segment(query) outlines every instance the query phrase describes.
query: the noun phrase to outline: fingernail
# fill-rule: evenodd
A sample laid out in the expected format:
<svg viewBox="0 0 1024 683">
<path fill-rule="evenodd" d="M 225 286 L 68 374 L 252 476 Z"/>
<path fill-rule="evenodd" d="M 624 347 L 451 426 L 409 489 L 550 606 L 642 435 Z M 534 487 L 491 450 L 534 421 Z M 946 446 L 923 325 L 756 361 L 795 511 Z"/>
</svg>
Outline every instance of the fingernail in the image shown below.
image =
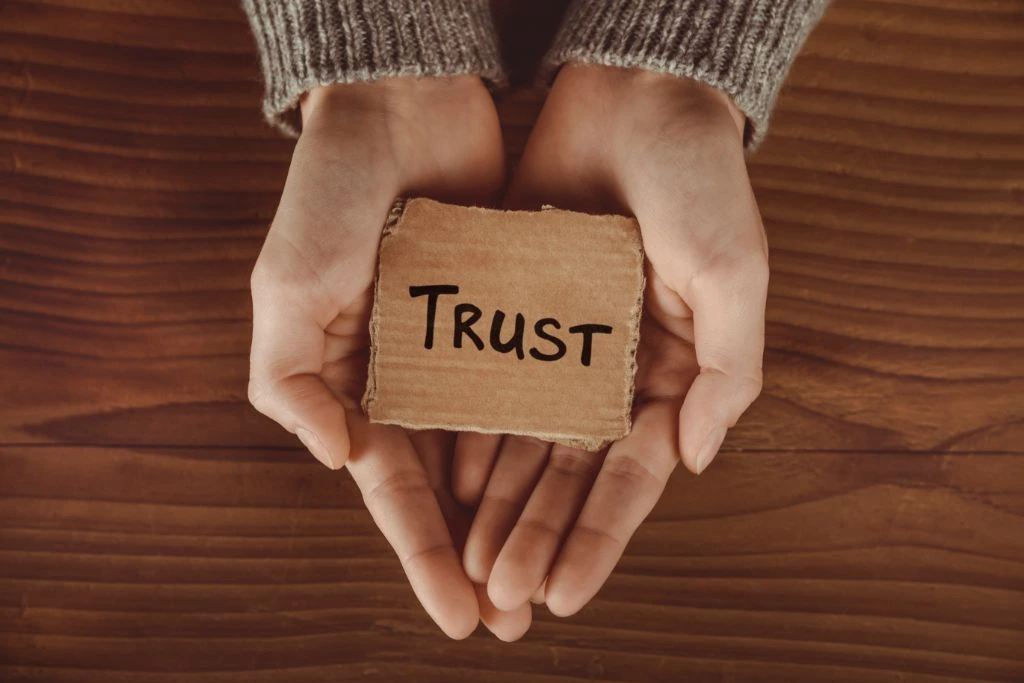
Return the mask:
<svg viewBox="0 0 1024 683">
<path fill-rule="evenodd" d="M 724 440 L 726 433 L 726 429 L 720 427 L 713 430 L 706 439 L 697 457 L 696 464 L 697 474 L 701 474 L 711 462 L 717 453 Z"/>
<path fill-rule="evenodd" d="M 334 462 L 329 452 L 315 434 L 307 429 L 299 427 L 296 431 L 296 435 L 313 456 L 329 469 L 335 470 L 339 468 Z"/>
</svg>

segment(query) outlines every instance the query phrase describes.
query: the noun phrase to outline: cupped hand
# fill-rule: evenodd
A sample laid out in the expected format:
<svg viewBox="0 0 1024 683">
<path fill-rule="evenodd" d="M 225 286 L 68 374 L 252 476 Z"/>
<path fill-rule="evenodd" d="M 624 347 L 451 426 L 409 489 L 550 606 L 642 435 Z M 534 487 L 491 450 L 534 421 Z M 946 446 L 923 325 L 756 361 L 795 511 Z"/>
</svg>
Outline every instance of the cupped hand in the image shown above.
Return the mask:
<svg viewBox="0 0 1024 683">
<path fill-rule="evenodd" d="M 544 601 L 555 615 L 566 616 L 582 608 L 606 581 L 634 532 L 651 511 L 680 459 L 695 474 L 706 469 L 726 434 L 761 391 L 768 264 L 765 235 L 746 170 L 743 147 L 744 118 L 726 95 L 694 81 L 637 70 L 571 65 L 561 70 L 526 148 L 507 200 L 514 207 L 535 208 L 545 204 L 595 213 L 627 213 L 637 217 L 647 258 L 647 287 L 641 331 L 631 433 L 601 453 L 589 453 L 528 438 L 461 434 L 456 446 L 453 487 L 458 500 L 478 507 L 462 558 L 469 577 L 484 585 L 497 608 L 513 609 L 529 600 Z"/>
<path fill-rule="evenodd" d="M 368 362 L 368 325 L 380 234 L 393 201 L 401 195 L 429 196 L 453 202 L 485 204 L 501 189 L 504 167 L 500 130 L 493 102 L 481 81 L 473 76 L 447 79 L 392 78 L 368 84 L 337 85 L 313 90 L 302 101 L 303 132 L 297 142 L 280 204 L 252 274 L 253 320 L 249 398 L 255 407 L 298 437 L 316 458 L 333 470 L 347 465 L 374 519 L 399 556 L 415 592 L 429 614 L 448 635 L 458 638 L 470 634 L 481 617 L 501 638 L 516 638 L 529 626 L 529 606 L 502 615 L 464 574 L 458 553 L 468 521 L 448 492 L 453 437 L 439 432 L 410 433 L 398 427 L 370 424 L 360 409 Z"/>
</svg>

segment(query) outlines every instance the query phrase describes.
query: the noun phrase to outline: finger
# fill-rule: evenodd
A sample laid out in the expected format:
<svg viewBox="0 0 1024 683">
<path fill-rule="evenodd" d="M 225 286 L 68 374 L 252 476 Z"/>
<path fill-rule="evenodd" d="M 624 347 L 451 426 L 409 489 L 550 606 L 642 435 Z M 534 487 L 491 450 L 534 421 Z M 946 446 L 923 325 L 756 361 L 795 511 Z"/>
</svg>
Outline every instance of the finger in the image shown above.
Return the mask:
<svg viewBox="0 0 1024 683">
<path fill-rule="evenodd" d="M 450 494 L 448 489 L 449 469 L 456 436 L 443 430 L 407 432 L 423 464 L 429 485 L 433 488 L 456 549 L 464 546 L 469 526 L 467 512 Z M 487 596 L 485 585 L 474 584 L 481 621 L 490 632 L 503 641 L 512 642 L 521 638 L 528 630 L 532 621 L 532 611 L 526 604 L 509 611 L 503 611 L 496 608 Z"/>
<path fill-rule="evenodd" d="M 528 604 L 520 605 L 510 611 L 503 611 L 496 608 L 490 600 L 485 586 L 476 583 L 477 598 L 480 606 L 481 620 L 485 625 L 496 637 L 505 642 L 512 642 L 520 639 L 528 630 L 532 622 L 532 607 Z"/>
<path fill-rule="evenodd" d="M 455 439 L 455 434 L 437 430 L 407 432 L 423 464 L 429 485 L 433 488 L 456 549 L 463 547 L 469 526 L 466 510 L 450 495 L 448 488 L 449 471 Z M 509 611 L 503 611 L 496 608 L 487 596 L 485 585 L 474 584 L 481 620 L 487 629 L 502 641 L 511 642 L 518 640 L 528 631 L 532 621 L 532 611 L 526 604 Z"/>
<path fill-rule="evenodd" d="M 452 467 L 452 490 L 455 497 L 460 503 L 474 508 L 479 504 L 499 451 L 502 435 L 484 434 L 472 432 L 465 432 L 458 435 L 455 445 L 454 461 Z"/>
<path fill-rule="evenodd" d="M 654 507 L 679 459 L 676 435 L 676 404 L 666 401 L 647 404 L 637 415 L 632 432 L 610 448 L 588 497 L 554 564 L 546 583 L 544 598 L 551 612 L 557 616 L 568 616 L 578 611 L 596 594 L 613 570 L 632 535 Z"/>
<path fill-rule="evenodd" d="M 768 266 L 762 252 L 758 251 L 752 256 L 741 257 L 716 266 L 693 278 L 686 297 L 693 311 L 695 349 L 700 372 L 686 395 L 679 417 L 679 443 L 683 461 L 690 470 L 698 474 L 705 470 L 719 450 L 728 428 L 732 427 L 760 393 L 763 379 L 762 370 L 764 347 L 764 320 L 768 279 Z"/>
<path fill-rule="evenodd" d="M 447 491 L 451 473 L 452 454 L 454 449 L 455 434 L 441 430 L 408 430 L 407 433 L 415 451 L 423 464 L 430 487 L 437 492 Z"/>
<path fill-rule="evenodd" d="M 464 566 L 469 577 L 478 583 L 487 584 L 495 560 L 520 514 L 545 465 L 550 447 L 549 443 L 528 437 L 508 436 L 503 440 L 495 466 L 473 520 L 463 555 Z"/>
<path fill-rule="evenodd" d="M 317 459 L 332 470 L 342 467 L 349 456 L 350 445 L 345 410 L 319 376 L 324 356 L 324 332 L 312 317 L 277 294 L 267 294 L 267 284 L 258 282 L 258 276 L 254 275 L 253 294 L 253 336 L 250 359 L 249 400 L 256 409 L 296 435 Z"/>
<path fill-rule="evenodd" d="M 530 598 L 530 602 L 534 604 L 541 605 L 545 603 L 546 579 L 539 588 L 534 593 Z"/>
<path fill-rule="evenodd" d="M 354 413 L 350 417 L 353 445 L 349 468 L 372 517 L 399 557 L 415 593 L 427 612 L 447 635 L 457 640 L 472 634 L 479 620 L 479 609 L 474 588 L 465 574 L 438 501 L 431 489 L 428 476 L 405 433 L 398 427 L 369 424 L 364 416 Z"/>
<path fill-rule="evenodd" d="M 541 477 L 495 562 L 487 585 L 489 596 L 497 608 L 508 610 L 526 603 L 543 583 L 549 572 L 561 545 L 573 524 L 587 496 L 601 463 L 602 455 L 556 444 L 552 449 L 547 464 Z"/>
<path fill-rule="evenodd" d="M 452 433 L 440 430 L 424 430 L 420 431 L 406 430 L 407 433 L 424 468 L 428 484 L 437 499 L 457 553 L 460 557 L 469 529 L 470 519 L 465 509 L 452 497 L 449 484 L 451 466 L 455 437 Z"/>
</svg>

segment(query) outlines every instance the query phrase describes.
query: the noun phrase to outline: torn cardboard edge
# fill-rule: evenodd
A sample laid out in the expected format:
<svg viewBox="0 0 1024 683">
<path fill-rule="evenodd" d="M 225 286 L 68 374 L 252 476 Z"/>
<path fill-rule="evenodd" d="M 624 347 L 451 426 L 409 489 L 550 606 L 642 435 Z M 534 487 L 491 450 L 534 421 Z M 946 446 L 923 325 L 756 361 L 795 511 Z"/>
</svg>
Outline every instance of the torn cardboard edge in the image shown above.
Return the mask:
<svg viewBox="0 0 1024 683">
<path fill-rule="evenodd" d="M 380 262 L 384 244 L 400 221 L 404 212 L 407 200 L 400 197 L 395 200 L 389 212 L 382 230 L 380 243 L 378 247 L 378 257 L 377 270 L 374 280 L 374 296 L 369 325 L 370 338 L 367 382 L 361 405 L 364 413 L 369 417 L 377 392 L 376 371 L 376 360 L 378 352 L 378 346 L 380 319 Z M 411 428 L 410 425 L 375 420 L 371 421 Z M 446 429 L 448 427 L 435 427 Z"/>
<path fill-rule="evenodd" d="M 378 363 L 380 351 L 381 317 L 381 282 L 382 264 L 387 243 L 397 235 L 407 208 L 411 202 L 427 202 L 441 204 L 428 199 L 398 198 L 391 207 L 382 230 L 378 258 L 378 267 L 374 285 L 374 299 L 369 325 L 370 341 L 369 364 L 366 388 L 362 401 L 362 408 L 374 423 L 394 425 L 413 430 L 441 429 L 451 431 L 467 431 L 490 434 L 531 436 L 542 440 L 590 451 L 600 451 L 614 441 L 627 435 L 632 429 L 632 406 L 635 393 L 635 379 L 637 371 L 636 355 L 640 336 L 640 327 L 646 283 L 643 248 L 638 231 L 632 246 L 632 255 L 638 263 L 639 275 L 630 309 L 627 341 L 623 349 L 626 380 L 623 385 L 621 418 L 622 427 L 618 434 L 590 437 L 576 433 L 540 429 L 520 430 L 491 426 L 471 420 L 462 421 L 424 420 L 406 417 L 388 417 L 374 416 L 378 395 Z M 536 212 L 522 211 L 509 211 L 479 207 L 455 207 L 462 211 L 490 214 L 527 214 Z M 545 213 L 564 213 L 570 215 L 575 213 L 544 204 L 541 211 Z M 606 218 L 623 219 L 623 216 L 604 216 L 587 215 L 592 218 Z"/>
</svg>

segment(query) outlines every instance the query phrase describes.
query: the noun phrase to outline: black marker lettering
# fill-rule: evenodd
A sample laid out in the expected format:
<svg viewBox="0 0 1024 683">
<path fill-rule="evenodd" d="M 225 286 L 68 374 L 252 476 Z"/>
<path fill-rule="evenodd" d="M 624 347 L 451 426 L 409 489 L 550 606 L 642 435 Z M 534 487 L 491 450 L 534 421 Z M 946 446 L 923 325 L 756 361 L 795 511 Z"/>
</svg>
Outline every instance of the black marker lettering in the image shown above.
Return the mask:
<svg viewBox="0 0 1024 683">
<path fill-rule="evenodd" d="M 454 313 L 454 338 L 453 343 L 455 348 L 462 348 L 462 341 L 463 335 L 469 336 L 475 346 L 479 350 L 483 350 L 484 344 L 482 340 L 472 328 L 472 325 L 478 321 L 482 316 L 482 312 L 479 308 L 472 304 L 466 303 L 461 303 L 455 306 Z M 470 315 L 466 317 L 467 312 Z"/>
<path fill-rule="evenodd" d="M 589 366 L 591 361 L 592 334 L 610 334 L 613 328 L 611 326 L 596 324 L 586 324 L 574 326 L 569 328 L 569 333 L 574 334 L 579 333 L 583 334 L 583 342 L 581 356 L 581 361 L 583 366 Z"/>
<path fill-rule="evenodd" d="M 544 328 L 550 326 L 556 329 L 561 329 L 560 323 L 556 320 L 552 318 L 545 318 L 537 321 L 534 328 L 536 335 L 541 338 L 553 344 L 557 350 L 552 353 L 543 353 L 538 351 L 536 347 L 530 349 L 530 355 L 537 360 L 546 361 L 556 361 L 564 357 L 567 351 L 566 344 L 559 338 L 549 333 L 545 332 Z"/>
<path fill-rule="evenodd" d="M 433 347 L 434 326 L 436 314 L 437 302 L 440 295 L 447 294 L 457 294 L 459 291 L 459 287 L 455 285 L 427 285 L 423 286 L 410 286 L 409 291 L 411 297 L 415 298 L 426 295 L 428 299 L 427 303 L 426 330 L 424 344 L 424 348 L 429 350 Z"/>
<path fill-rule="evenodd" d="M 496 310 L 491 326 L 490 341 L 491 346 L 497 351 L 505 353 L 515 350 L 517 358 L 521 360 L 524 358 L 524 354 L 523 341 L 525 329 L 525 317 L 521 314 L 516 313 L 514 334 L 508 342 L 502 342 L 500 334 L 506 315 L 502 310 Z"/>
</svg>

